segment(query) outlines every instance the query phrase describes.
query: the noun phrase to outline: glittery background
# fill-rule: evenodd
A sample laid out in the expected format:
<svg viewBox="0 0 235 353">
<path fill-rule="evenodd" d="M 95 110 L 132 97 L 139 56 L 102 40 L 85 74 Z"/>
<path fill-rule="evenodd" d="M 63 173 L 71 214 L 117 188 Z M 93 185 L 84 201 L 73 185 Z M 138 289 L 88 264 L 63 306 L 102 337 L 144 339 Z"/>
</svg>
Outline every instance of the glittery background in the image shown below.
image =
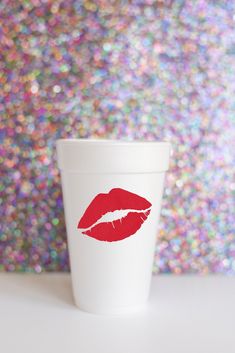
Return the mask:
<svg viewBox="0 0 235 353">
<path fill-rule="evenodd" d="M 214 272 L 235 273 L 235 180 L 234 176 L 235 140 L 235 1 L 166 1 L 71 1 L 24 0 L 20 1 L 2 0 L 0 6 L 0 212 L 0 269 L 7 271 L 69 270 L 60 181 L 55 156 L 55 139 L 65 137 L 106 137 L 128 139 L 169 139 L 174 146 L 171 169 L 167 176 L 166 187 L 154 267 L 154 272 L 196 272 L 201 273 Z"/>
</svg>

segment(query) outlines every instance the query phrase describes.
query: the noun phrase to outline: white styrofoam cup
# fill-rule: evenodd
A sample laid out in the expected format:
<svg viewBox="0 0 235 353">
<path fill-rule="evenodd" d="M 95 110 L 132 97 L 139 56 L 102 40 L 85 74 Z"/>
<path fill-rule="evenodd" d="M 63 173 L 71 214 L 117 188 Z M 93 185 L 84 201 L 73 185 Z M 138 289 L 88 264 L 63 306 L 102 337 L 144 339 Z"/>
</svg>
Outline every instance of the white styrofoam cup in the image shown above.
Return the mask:
<svg viewBox="0 0 235 353">
<path fill-rule="evenodd" d="M 165 173 L 169 166 L 170 146 L 168 142 L 123 141 L 117 140 L 87 139 L 61 139 L 56 141 L 58 164 L 61 174 L 63 196 L 74 299 L 77 306 L 84 311 L 102 314 L 116 314 L 138 310 L 144 307 L 147 301 L 150 287 L 158 221 L 160 212 Z"/>
</svg>

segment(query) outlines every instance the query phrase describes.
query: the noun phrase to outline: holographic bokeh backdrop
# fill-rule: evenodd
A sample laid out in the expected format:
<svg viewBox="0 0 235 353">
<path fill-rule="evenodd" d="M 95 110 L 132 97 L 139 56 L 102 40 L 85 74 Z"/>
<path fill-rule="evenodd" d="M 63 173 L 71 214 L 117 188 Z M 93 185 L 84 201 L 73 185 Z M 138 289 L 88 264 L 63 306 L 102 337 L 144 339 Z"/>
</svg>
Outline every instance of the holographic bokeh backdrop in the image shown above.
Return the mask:
<svg viewBox="0 0 235 353">
<path fill-rule="evenodd" d="M 93 1 L 1 0 L 0 5 L 0 178 L 1 203 L 0 268 L 4 271 L 24 271 L 69 270 L 60 180 L 55 157 L 55 139 L 69 137 L 105 137 L 125 139 L 170 140 L 174 147 L 170 172 L 168 173 L 155 261 L 154 271 L 179 273 L 190 272 L 204 273 L 211 272 L 235 273 L 235 180 L 234 176 L 235 134 L 235 1 L 181 1 L 120 1 L 104 0 Z"/>
</svg>

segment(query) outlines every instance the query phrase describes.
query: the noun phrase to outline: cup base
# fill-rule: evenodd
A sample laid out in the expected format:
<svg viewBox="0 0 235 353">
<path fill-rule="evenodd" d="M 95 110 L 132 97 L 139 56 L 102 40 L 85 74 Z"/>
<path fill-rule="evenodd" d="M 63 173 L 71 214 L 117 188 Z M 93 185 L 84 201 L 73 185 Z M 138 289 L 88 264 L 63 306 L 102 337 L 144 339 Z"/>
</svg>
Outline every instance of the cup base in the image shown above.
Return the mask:
<svg viewBox="0 0 235 353">
<path fill-rule="evenodd" d="M 75 304 L 78 309 L 84 312 L 86 312 L 92 314 L 108 316 L 113 316 L 133 314 L 143 312 L 146 310 L 147 306 L 147 302 L 141 305 L 124 307 L 110 308 L 85 306 L 80 304 L 75 301 Z"/>
</svg>

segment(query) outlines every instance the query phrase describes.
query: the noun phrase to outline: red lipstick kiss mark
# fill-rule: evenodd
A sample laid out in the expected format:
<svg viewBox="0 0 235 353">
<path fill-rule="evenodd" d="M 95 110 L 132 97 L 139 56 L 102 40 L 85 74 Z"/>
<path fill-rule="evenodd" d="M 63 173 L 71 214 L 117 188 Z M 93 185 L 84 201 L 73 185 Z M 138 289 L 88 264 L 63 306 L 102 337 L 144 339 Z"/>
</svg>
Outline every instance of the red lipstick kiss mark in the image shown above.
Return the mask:
<svg viewBox="0 0 235 353">
<path fill-rule="evenodd" d="M 107 242 L 118 241 L 124 239 L 135 233 L 147 219 L 151 209 L 152 204 L 144 198 L 135 194 L 120 188 L 113 188 L 108 194 L 102 193 L 98 194 L 92 201 L 86 210 L 79 222 L 77 228 L 81 230 L 82 233 L 101 241 L 109 241 Z"/>
</svg>

